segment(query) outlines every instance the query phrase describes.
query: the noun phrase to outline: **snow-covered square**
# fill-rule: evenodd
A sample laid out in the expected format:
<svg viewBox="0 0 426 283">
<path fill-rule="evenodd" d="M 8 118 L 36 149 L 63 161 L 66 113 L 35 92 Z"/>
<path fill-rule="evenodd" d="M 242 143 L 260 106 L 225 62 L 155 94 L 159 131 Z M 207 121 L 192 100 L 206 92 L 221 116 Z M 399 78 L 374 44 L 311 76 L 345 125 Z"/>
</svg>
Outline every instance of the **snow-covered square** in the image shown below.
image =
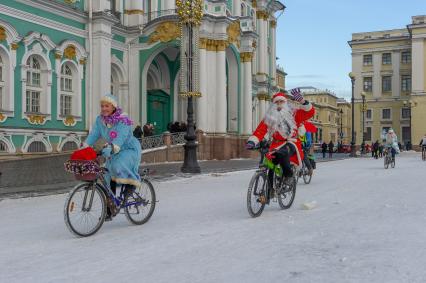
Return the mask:
<svg viewBox="0 0 426 283">
<path fill-rule="evenodd" d="M 0 282 L 234 282 L 426 282 L 426 193 L 425 182 L 426 162 L 421 161 L 419 153 L 403 153 L 397 157 L 395 169 L 383 169 L 383 159 L 360 158 L 320 163 L 310 185 L 305 185 L 299 181 L 295 201 L 289 210 L 280 210 L 277 203 L 268 206 L 260 217 L 251 219 L 246 208 L 247 187 L 253 171 L 245 171 L 223 174 L 212 174 L 155 183 L 158 202 L 153 217 L 144 226 L 131 226 L 122 214 L 106 223 L 96 235 L 86 238 L 77 238 L 70 234 L 63 221 L 63 206 L 66 195 L 0 200 Z"/>
</svg>

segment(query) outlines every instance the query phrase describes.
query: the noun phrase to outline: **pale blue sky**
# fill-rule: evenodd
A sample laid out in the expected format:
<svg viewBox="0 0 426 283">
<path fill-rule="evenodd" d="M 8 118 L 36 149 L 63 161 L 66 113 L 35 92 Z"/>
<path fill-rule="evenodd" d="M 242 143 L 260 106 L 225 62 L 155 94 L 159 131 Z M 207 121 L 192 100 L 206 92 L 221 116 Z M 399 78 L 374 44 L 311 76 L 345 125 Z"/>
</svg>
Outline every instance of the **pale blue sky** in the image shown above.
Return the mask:
<svg viewBox="0 0 426 283">
<path fill-rule="evenodd" d="M 352 33 L 403 28 L 410 24 L 412 15 L 426 15 L 426 0 L 295 0 L 280 0 L 287 8 L 278 20 L 277 39 L 277 50 L 278 64 L 283 66 L 288 75 L 286 80 L 287 88 L 292 88 L 298 86 L 312 86 L 323 89 L 329 89 L 335 92 L 337 96 L 350 98 L 350 81 L 347 74 L 351 71 L 351 49 L 347 43 L 351 38 Z"/>
</svg>

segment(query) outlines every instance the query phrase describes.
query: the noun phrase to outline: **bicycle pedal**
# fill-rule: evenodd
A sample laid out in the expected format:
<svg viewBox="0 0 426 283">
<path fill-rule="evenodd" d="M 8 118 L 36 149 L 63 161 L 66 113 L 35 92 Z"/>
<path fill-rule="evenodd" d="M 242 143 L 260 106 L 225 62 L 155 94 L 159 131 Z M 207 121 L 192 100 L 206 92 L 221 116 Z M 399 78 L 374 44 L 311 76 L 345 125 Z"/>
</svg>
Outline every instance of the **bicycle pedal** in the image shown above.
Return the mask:
<svg viewBox="0 0 426 283">
<path fill-rule="evenodd" d="M 264 197 L 263 195 L 259 197 L 258 200 L 261 204 L 266 204 L 267 200 L 265 196 Z"/>
</svg>

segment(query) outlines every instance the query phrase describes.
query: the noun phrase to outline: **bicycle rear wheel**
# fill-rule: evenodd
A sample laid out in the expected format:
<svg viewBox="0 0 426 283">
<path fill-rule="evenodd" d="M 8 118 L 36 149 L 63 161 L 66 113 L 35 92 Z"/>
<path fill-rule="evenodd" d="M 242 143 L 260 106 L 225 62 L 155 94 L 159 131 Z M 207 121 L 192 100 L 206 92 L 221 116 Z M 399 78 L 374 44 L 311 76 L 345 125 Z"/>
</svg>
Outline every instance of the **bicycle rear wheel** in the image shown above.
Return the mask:
<svg viewBox="0 0 426 283">
<path fill-rule="evenodd" d="M 426 150 L 422 149 L 422 160 L 425 161 L 426 159 Z"/>
<path fill-rule="evenodd" d="M 309 174 L 309 169 L 306 167 L 304 167 L 303 170 L 303 179 L 305 184 L 309 184 L 311 181 L 312 177 L 313 176 Z"/>
<path fill-rule="evenodd" d="M 395 168 L 395 158 L 392 158 L 391 161 L 391 168 Z"/>
<path fill-rule="evenodd" d="M 295 177 L 291 177 L 290 181 L 288 183 L 284 183 L 283 186 L 278 194 L 278 202 L 282 210 L 283 209 L 287 209 L 291 207 L 293 202 L 295 198 L 296 190 L 296 185 L 297 185 Z"/>
<path fill-rule="evenodd" d="M 261 215 L 265 206 L 266 202 L 267 194 L 266 196 L 267 190 L 267 186 L 268 184 L 266 172 L 262 171 L 257 171 L 253 176 L 249 184 L 247 195 L 247 207 L 249 214 L 253 217 L 257 217 Z"/>
<path fill-rule="evenodd" d="M 105 195 L 99 186 L 94 183 L 83 183 L 76 186 L 69 194 L 65 202 L 64 211 L 64 218 L 66 225 L 71 232 L 76 235 L 81 237 L 85 237 L 93 235 L 100 229 L 104 222 L 106 214 L 106 206 Z"/>
<path fill-rule="evenodd" d="M 156 199 L 155 191 L 152 183 L 145 179 L 141 179 L 141 186 L 137 188 L 131 193 L 126 195 L 125 200 L 125 209 L 124 209 L 126 217 L 130 223 L 137 225 L 141 225 L 147 222 L 151 217 L 155 209 Z"/>
<path fill-rule="evenodd" d="M 389 166 L 389 162 L 388 155 L 385 155 L 384 160 L 384 168 L 387 169 L 388 169 Z"/>
</svg>

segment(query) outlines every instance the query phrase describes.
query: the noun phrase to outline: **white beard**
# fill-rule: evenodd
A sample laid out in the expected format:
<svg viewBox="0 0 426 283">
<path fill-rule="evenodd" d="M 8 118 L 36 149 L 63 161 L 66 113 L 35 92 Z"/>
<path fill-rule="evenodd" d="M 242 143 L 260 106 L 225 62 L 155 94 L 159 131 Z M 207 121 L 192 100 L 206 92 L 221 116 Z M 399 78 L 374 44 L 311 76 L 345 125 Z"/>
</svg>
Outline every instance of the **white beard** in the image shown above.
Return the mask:
<svg viewBox="0 0 426 283">
<path fill-rule="evenodd" d="M 294 109 L 286 102 L 279 111 L 276 104 L 272 103 L 269 108 L 265 116 L 264 121 L 268 127 L 268 129 L 272 135 L 275 132 L 279 132 L 281 136 L 285 138 L 291 138 L 296 127 L 296 123 L 294 117 Z"/>
</svg>

